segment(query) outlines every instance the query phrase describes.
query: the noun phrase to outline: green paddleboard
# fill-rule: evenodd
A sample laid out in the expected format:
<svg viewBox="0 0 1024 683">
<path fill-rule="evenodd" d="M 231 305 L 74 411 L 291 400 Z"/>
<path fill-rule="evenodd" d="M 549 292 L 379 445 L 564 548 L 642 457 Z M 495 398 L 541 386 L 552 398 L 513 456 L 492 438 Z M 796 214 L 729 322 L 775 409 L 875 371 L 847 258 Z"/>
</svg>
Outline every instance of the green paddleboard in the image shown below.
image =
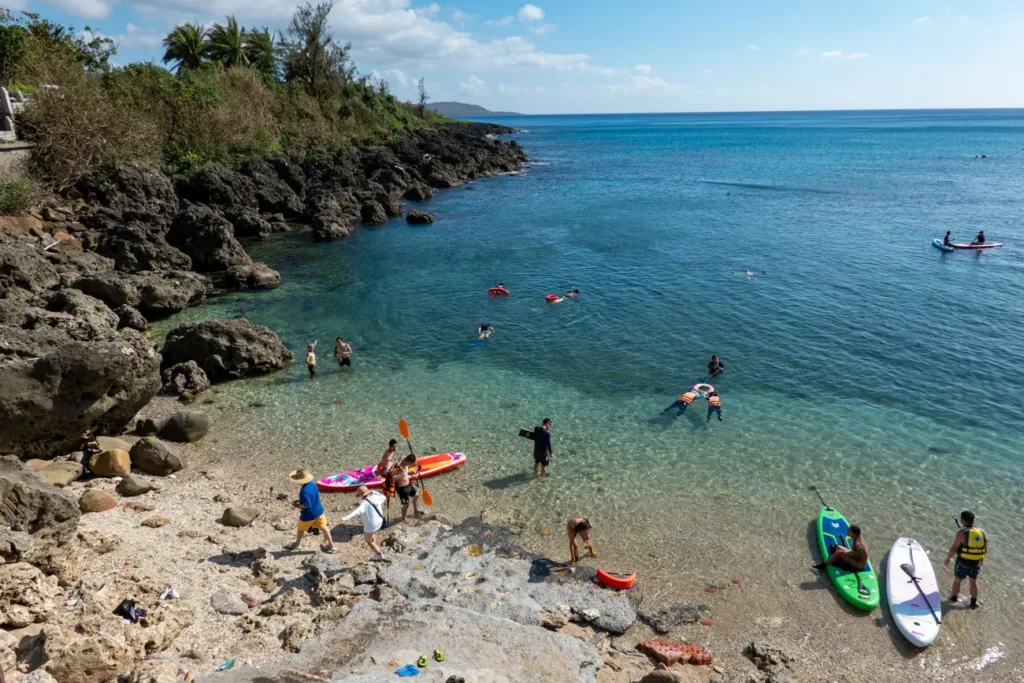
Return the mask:
<svg viewBox="0 0 1024 683">
<path fill-rule="evenodd" d="M 831 565 L 825 568 L 840 595 L 850 604 L 860 609 L 869 611 L 879 606 L 880 598 L 878 579 L 869 561 L 864 570 L 854 573 Z M 817 534 L 820 554 L 823 562 L 829 555 L 828 548 L 839 543 L 851 549 L 853 543 L 846 535 L 850 525 L 838 510 L 823 506 L 819 512 L 817 520 Z"/>
</svg>

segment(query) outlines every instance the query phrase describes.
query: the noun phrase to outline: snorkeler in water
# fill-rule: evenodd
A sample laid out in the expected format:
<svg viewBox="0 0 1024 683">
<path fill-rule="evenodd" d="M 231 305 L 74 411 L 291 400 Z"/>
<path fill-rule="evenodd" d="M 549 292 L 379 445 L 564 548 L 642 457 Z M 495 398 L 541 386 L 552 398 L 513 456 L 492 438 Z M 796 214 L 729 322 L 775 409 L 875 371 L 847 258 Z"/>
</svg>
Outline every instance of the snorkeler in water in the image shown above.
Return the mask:
<svg viewBox="0 0 1024 683">
<path fill-rule="evenodd" d="M 492 333 L 495 332 L 495 328 L 486 322 L 482 322 L 478 329 L 478 339 L 482 341 L 488 340 Z"/>
</svg>

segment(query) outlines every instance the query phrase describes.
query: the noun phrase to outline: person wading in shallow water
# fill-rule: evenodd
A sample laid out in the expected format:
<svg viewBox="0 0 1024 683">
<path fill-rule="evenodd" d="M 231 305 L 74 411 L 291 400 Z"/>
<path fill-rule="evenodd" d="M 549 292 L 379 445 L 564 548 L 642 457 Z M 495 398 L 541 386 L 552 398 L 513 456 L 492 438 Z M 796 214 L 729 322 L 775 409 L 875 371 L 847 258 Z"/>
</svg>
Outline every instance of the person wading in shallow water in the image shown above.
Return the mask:
<svg viewBox="0 0 1024 683">
<path fill-rule="evenodd" d="M 948 567 L 951 559 L 956 556 L 950 602 L 954 603 L 958 602 L 961 583 L 964 578 L 969 579 L 970 606 L 974 610 L 980 607 L 978 600 L 978 581 L 982 565 L 987 553 L 987 536 L 983 530 L 974 526 L 975 514 L 966 510 L 961 513 L 960 519 L 961 527 L 957 534 L 945 560 L 944 565 Z"/>
<path fill-rule="evenodd" d="M 317 342 L 312 343 L 307 347 L 306 362 L 310 377 L 315 376 L 317 362 L 315 352 Z"/>
<path fill-rule="evenodd" d="M 533 434 L 534 446 L 534 464 L 533 471 L 535 475 L 538 474 L 538 469 L 541 475 L 546 475 L 547 468 L 553 455 L 551 440 L 550 429 L 552 423 L 550 419 L 545 418 L 541 426 L 535 427 Z"/>
<path fill-rule="evenodd" d="M 334 356 L 338 362 L 339 367 L 351 366 L 351 358 L 352 350 L 351 346 L 340 337 L 336 338 L 336 343 L 334 351 Z"/>
<path fill-rule="evenodd" d="M 598 557 L 594 549 L 588 533 L 593 529 L 591 522 L 584 517 L 577 517 L 570 520 L 567 524 L 567 534 L 569 539 L 571 559 L 573 566 L 579 563 L 579 554 L 576 538 L 578 534 L 584 540 L 584 548 L 589 551 L 591 557 Z"/>
</svg>

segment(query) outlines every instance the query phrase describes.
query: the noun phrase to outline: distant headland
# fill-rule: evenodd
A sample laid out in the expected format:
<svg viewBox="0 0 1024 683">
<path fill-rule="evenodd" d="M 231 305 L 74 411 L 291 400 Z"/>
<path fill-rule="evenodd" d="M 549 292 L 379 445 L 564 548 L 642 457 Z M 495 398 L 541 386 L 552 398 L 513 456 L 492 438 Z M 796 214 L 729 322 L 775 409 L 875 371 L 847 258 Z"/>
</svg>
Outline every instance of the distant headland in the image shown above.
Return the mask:
<svg viewBox="0 0 1024 683">
<path fill-rule="evenodd" d="M 438 102 L 427 104 L 427 108 L 443 116 L 456 117 L 481 116 L 499 116 L 522 115 L 516 112 L 492 111 L 478 105 L 464 103 L 451 101 L 446 102 Z"/>
</svg>

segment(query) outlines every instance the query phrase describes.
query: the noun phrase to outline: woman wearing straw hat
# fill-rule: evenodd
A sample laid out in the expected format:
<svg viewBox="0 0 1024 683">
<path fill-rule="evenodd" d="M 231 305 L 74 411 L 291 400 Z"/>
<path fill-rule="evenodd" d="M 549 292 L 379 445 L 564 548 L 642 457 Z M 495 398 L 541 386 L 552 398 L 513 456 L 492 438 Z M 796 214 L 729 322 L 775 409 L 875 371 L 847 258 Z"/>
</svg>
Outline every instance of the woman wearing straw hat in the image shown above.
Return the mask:
<svg viewBox="0 0 1024 683">
<path fill-rule="evenodd" d="M 294 550 L 298 549 L 304 536 L 309 530 L 314 528 L 319 529 L 326 538 L 327 544 L 320 547 L 323 552 L 332 554 L 337 551 L 331 535 L 324 508 L 321 501 L 318 488 L 311 473 L 304 469 L 298 469 L 291 472 L 289 476 L 292 482 L 301 485 L 298 500 L 292 505 L 300 509 L 300 514 L 297 529 L 297 535 L 294 543 L 285 546 L 285 550 Z"/>
<path fill-rule="evenodd" d="M 382 506 L 386 498 L 380 493 L 369 489 L 365 486 L 360 486 L 356 494 L 362 499 L 359 505 L 354 511 L 342 518 L 343 523 L 361 515 L 363 520 L 364 540 L 376 554 L 369 559 L 373 561 L 384 561 L 383 554 L 376 540 L 375 535 L 385 524 L 385 517 Z"/>
</svg>

